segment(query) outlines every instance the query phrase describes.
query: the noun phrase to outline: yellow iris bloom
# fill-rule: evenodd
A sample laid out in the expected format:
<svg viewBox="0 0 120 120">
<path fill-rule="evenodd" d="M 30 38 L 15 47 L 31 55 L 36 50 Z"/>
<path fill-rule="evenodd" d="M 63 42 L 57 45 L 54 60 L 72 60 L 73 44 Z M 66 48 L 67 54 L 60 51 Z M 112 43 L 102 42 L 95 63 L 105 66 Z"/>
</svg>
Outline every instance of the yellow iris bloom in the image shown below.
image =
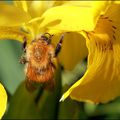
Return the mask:
<svg viewBox="0 0 120 120">
<path fill-rule="evenodd" d="M 41 20 L 39 20 L 45 11 L 52 7 L 65 4 L 66 3 L 68 3 L 64 1 L 13 1 L 13 4 L 5 4 L 4 2 L 0 3 L 0 9 L 1 7 L 0 16 L 0 38 L 1 40 L 6 39 L 19 40 L 17 41 L 23 42 L 23 38 L 25 37 L 27 38 L 27 42 L 30 43 L 36 36 L 45 32 L 48 32 L 48 29 L 46 27 L 42 27 L 41 24 Z M 86 46 L 85 41 L 81 42 L 80 39 L 85 39 L 80 34 L 76 33 L 73 32 L 73 33 L 66 35 L 64 39 L 63 46 L 63 47 L 59 56 L 60 60 L 66 70 L 67 69 L 72 70 L 73 68 L 81 59 L 86 57 L 87 55 L 87 50 Z M 53 44 L 57 44 L 60 38 L 61 34 L 57 34 L 58 35 L 53 36 L 53 41 L 52 39 Z M 53 28 L 53 31 L 49 31 L 52 34 L 56 34 Z M 82 49 L 80 48 L 84 49 L 84 51 L 80 53 L 78 51 Z M 77 43 L 73 40 L 78 38 L 78 42 Z M 72 59 L 72 63 L 68 60 Z M 67 57 L 64 57 L 65 54 L 67 54 Z M 70 50 L 72 46 L 72 48 L 74 49 Z M 73 56 L 70 55 L 72 54 Z"/>
<path fill-rule="evenodd" d="M 0 40 L 7 39 L 12 39 L 17 40 L 22 42 L 24 37 L 26 37 L 28 41 L 27 40 L 28 44 L 34 37 L 38 32 L 39 31 L 37 25 L 38 27 L 37 21 L 35 24 L 35 22 L 31 24 L 27 25 L 28 21 L 33 20 L 31 19 L 37 16 L 40 16 L 42 13 L 44 11 L 51 6 L 47 2 L 35 1 L 28 1 L 30 2 L 22 1 L 14 1 L 14 4 L 8 4 L 3 1 L 1 1 L 0 4 L 0 36 Z M 5 112 L 7 105 L 7 93 L 1 83 L 0 86 L 0 119 L 1 119 Z M 36 13 L 34 11 L 38 9 L 38 14 L 34 14 Z M 29 8 L 28 10 L 28 6 L 30 6 Z M 53 3 L 52 1 L 51 4 Z M 30 11 L 32 12 L 29 12 Z"/>
<path fill-rule="evenodd" d="M 42 33 L 47 32 L 47 29 L 40 26 L 41 22 L 42 21 L 35 21 L 40 18 L 43 13 L 48 9 L 54 6 L 62 5 L 63 4 L 67 2 L 61 1 L 13 1 L 13 3 L 11 4 L 6 3 L 8 2 L 2 1 L 0 3 L 0 40 L 6 39 L 17 40 L 21 42 L 23 42 L 24 37 L 28 38 L 27 39 L 28 44 L 29 43 L 38 35 Z M 60 58 L 62 63 L 65 67 L 67 69 L 72 69 L 76 63 L 86 56 L 87 52 L 86 46 L 84 40 L 81 44 L 80 40 L 77 42 L 79 43 L 74 42 L 73 40 L 77 38 L 77 39 L 83 39 L 83 37 L 77 33 L 71 33 L 70 35 L 66 35 L 65 37 L 65 41 L 63 44 L 64 48 L 63 46 L 60 56 Z M 7 95 L 5 91 L 3 86 L 0 83 L 0 118 L 2 117 L 5 111 L 7 103 Z M 59 41 L 60 35 L 59 33 L 57 36 L 53 37 L 53 43 L 55 43 L 55 44 Z M 80 50 L 79 47 L 80 46 L 84 49 L 86 49 L 80 55 L 78 51 Z M 69 56 L 65 58 L 64 58 L 64 54 L 66 54 Z M 67 62 L 70 60 L 69 59 L 73 59 L 72 64 L 71 62 Z M 74 49 L 70 52 L 69 52 L 72 46 L 73 48 Z M 74 60 L 71 55 L 71 54 L 74 55 Z M 72 37 L 72 40 L 70 40 L 71 39 Z"/>
<path fill-rule="evenodd" d="M 116 98 L 116 97 L 120 96 L 120 41 L 120 13 L 119 15 L 120 8 L 119 1 L 80 1 L 76 2 L 70 1 L 61 6 L 54 7 L 45 12 L 42 16 L 41 28 L 42 27 L 46 27 L 51 30 L 52 29 L 59 31 L 68 32 L 77 32 L 81 34 L 85 37 L 88 50 L 88 63 L 87 70 L 83 77 L 70 87 L 66 93 L 64 93 L 60 101 L 63 101 L 69 96 L 73 99 L 80 101 L 84 101 L 96 103 L 105 103 Z M 78 42 L 77 38 L 73 40 L 77 42 Z M 82 48 L 79 52 L 79 53 L 83 52 Z"/>
<path fill-rule="evenodd" d="M 5 90 L 3 86 L 2 85 L 1 83 L 0 85 L 0 119 L 1 119 L 6 109 L 7 103 L 7 95 Z"/>
<path fill-rule="evenodd" d="M 70 69 L 82 58 L 86 56 L 87 51 L 85 47 L 85 41 L 81 35 L 83 35 L 86 40 L 86 44 L 89 52 L 88 59 L 88 68 L 84 76 L 79 80 L 62 96 L 61 100 L 66 99 L 69 95 L 73 99 L 80 101 L 90 101 L 96 103 L 105 103 L 115 98 L 120 95 L 119 91 L 120 87 L 119 70 L 120 61 L 119 63 L 119 27 L 120 29 L 119 22 L 119 8 L 120 10 L 119 2 L 113 1 L 115 2 L 109 1 L 79 1 L 75 2 L 71 1 L 62 2 L 52 1 L 49 6 L 47 2 L 41 1 L 14 1 L 14 5 L 3 4 L 5 3 L 0 4 L 1 11 L 0 12 L 0 39 L 13 39 L 23 41 L 25 35 L 29 43 L 35 36 L 43 32 L 48 31 L 55 31 L 56 33 L 67 32 L 73 32 L 68 35 L 64 36 L 66 37 L 63 44 L 63 48 L 61 52 L 61 60 L 66 68 Z M 80 42 L 82 38 L 82 43 Z M 67 56 L 65 59 L 65 55 Z"/>
</svg>

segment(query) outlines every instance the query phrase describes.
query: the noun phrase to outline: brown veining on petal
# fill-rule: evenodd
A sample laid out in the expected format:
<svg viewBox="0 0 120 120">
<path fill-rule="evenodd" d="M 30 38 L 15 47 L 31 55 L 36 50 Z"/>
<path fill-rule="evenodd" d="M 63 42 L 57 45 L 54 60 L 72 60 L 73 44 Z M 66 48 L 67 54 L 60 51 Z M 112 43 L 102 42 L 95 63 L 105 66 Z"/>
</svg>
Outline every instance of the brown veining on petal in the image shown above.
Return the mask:
<svg viewBox="0 0 120 120">
<path fill-rule="evenodd" d="M 111 22 L 114 22 L 110 19 L 107 19 Z"/>
<path fill-rule="evenodd" d="M 116 34 L 116 28 L 117 30 L 116 26 L 115 26 L 113 21 L 108 18 L 110 17 L 101 16 L 96 25 L 96 29 L 95 27 L 94 31 L 92 31 L 88 33 L 87 32 L 88 39 L 90 39 L 94 40 L 95 45 L 97 48 L 97 50 L 104 52 L 108 51 L 112 51 L 113 49 L 113 45 L 116 39 L 115 32 Z"/>
<path fill-rule="evenodd" d="M 115 29 L 118 29 L 114 26 L 111 26 Z"/>
<path fill-rule="evenodd" d="M 115 34 L 114 36 L 113 34 L 113 39 L 116 40 Z"/>
</svg>

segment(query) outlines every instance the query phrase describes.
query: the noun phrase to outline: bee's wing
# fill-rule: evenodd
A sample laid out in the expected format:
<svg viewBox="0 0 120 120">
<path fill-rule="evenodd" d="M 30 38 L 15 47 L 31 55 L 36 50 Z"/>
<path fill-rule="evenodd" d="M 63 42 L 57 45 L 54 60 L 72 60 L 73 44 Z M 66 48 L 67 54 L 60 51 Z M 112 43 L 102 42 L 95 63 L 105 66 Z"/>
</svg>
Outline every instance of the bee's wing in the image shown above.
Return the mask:
<svg viewBox="0 0 120 120">
<path fill-rule="evenodd" d="M 55 87 L 55 80 L 53 79 L 51 80 L 50 80 L 44 83 L 44 89 L 51 91 L 54 91 Z"/>
<path fill-rule="evenodd" d="M 35 82 L 26 77 L 25 82 L 26 89 L 30 92 L 31 92 L 35 91 L 37 87 Z"/>
</svg>

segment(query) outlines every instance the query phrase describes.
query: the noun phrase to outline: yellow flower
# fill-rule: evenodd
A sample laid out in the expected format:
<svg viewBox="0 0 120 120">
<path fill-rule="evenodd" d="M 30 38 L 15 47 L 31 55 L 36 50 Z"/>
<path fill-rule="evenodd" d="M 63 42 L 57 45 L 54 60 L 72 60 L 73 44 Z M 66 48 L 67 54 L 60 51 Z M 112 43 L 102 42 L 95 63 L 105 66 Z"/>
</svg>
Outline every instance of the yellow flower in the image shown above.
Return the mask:
<svg viewBox="0 0 120 120">
<path fill-rule="evenodd" d="M 1 119 L 6 109 L 7 103 L 7 95 L 5 90 L 3 86 L 2 85 L 1 83 L 0 85 L 0 119 Z"/>
<path fill-rule="evenodd" d="M 118 1 L 84 1 L 79 1 L 77 2 L 68 2 L 61 6 L 54 7 L 45 12 L 40 20 L 42 19 L 41 27 L 46 27 L 51 30 L 52 29 L 65 32 L 77 32 L 81 34 L 85 37 L 88 50 L 89 54 L 88 55 L 88 63 L 87 70 L 83 77 L 70 87 L 66 93 L 64 93 L 60 101 L 63 101 L 69 96 L 73 99 L 80 101 L 84 101 L 98 103 L 105 103 L 119 96 L 120 96 L 120 41 L 120 16 L 119 12 L 120 10 L 120 6 Z M 78 42 L 78 40 L 74 38 L 74 41 Z M 82 48 L 79 52 L 83 52 Z"/>
<path fill-rule="evenodd" d="M 1 9 L 0 14 L 0 38 L 1 40 L 6 39 L 19 40 L 17 41 L 23 42 L 23 38 L 25 37 L 27 38 L 27 42 L 30 43 L 36 36 L 45 32 L 48 32 L 48 30 L 46 27 L 43 27 L 39 24 L 41 24 L 41 20 L 39 20 L 45 11 L 54 6 L 62 5 L 66 3 L 68 3 L 64 1 L 14 1 L 14 4 L 9 4 L 1 3 L 0 6 Z M 63 65 L 65 69 L 67 69 L 71 70 L 81 59 L 86 57 L 87 55 L 87 51 L 85 41 L 81 42 L 79 39 L 85 39 L 80 34 L 76 33 L 73 33 L 66 35 L 64 39 L 63 46 L 61 52 L 59 56 L 60 57 L 60 61 Z M 53 44 L 57 44 L 60 38 L 61 34 L 57 34 L 58 35 L 53 36 L 53 41 L 52 39 Z M 84 51 L 84 52 L 79 53 L 79 50 L 82 49 L 78 46 L 81 46 Z M 53 28 L 53 31 L 49 31 L 52 34 L 56 34 Z M 71 39 L 78 39 L 78 42 L 79 43 L 73 42 L 75 41 Z M 67 54 L 67 57 L 64 57 L 65 54 Z M 72 62 L 69 60 L 72 59 Z M 71 47 L 73 48 L 71 51 Z M 70 55 L 72 54 L 73 56 Z"/>
</svg>

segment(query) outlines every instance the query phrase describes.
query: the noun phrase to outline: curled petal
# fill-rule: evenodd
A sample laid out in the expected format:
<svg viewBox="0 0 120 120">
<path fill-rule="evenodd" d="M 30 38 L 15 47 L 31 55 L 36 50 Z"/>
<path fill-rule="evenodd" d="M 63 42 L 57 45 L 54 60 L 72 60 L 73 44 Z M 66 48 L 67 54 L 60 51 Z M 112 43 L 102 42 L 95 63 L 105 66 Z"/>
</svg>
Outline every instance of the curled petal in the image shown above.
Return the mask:
<svg viewBox="0 0 120 120">
<path fill-rule="evenodd" d="M 0 120 L 5 112 L 7 104 L 7 94 L 3 86 L 2 85 L 1 83 L 0 86 Z"/>
<path fill-rule="evenodd" d="M 108 8 L 110 2 L 106 1 L 102 1 L 102 2 L 97 1 L 93 2 L 94 1 L 85 2 L 83 1 L 84 4 L 78 5 L 79 6 L 70 4 L 69 5 L 65 5 L 54 7 L 46 11 L 43 15 L 41 19 L 43 19 L 41 24 L 39 25 L 42 27 L 43 27 L 47 26 L 48 28 L 60 30 L 73 31 L 79 31 L 83 30 L 92 31 L 94 28 L 96 24 L 98 17 L 105 11 L 107 7 Z"/>
<path fill-rule="evenodd" d="M 84 76 L 79 80 L 62 96 L 61 100 L 63 100 L 69 96 L 73 99 L 80 101 L 88 101 L 96 103 L 105 103 L 119 96 L 120 96 L 120 48 L 120 39 L 119 41 L 120 35 L 120 27 L 119 20 L 120 16 L 119 14 L 120 6 L 112 5 L 108 10 L 108 11 L 105 15 L 105 16 L 100 17 L 95 29 L 93 32 L 86 32 L 87 44 L 88 49 L 89 53 L 88 60 L 88 68 Z"/>
</svg>

